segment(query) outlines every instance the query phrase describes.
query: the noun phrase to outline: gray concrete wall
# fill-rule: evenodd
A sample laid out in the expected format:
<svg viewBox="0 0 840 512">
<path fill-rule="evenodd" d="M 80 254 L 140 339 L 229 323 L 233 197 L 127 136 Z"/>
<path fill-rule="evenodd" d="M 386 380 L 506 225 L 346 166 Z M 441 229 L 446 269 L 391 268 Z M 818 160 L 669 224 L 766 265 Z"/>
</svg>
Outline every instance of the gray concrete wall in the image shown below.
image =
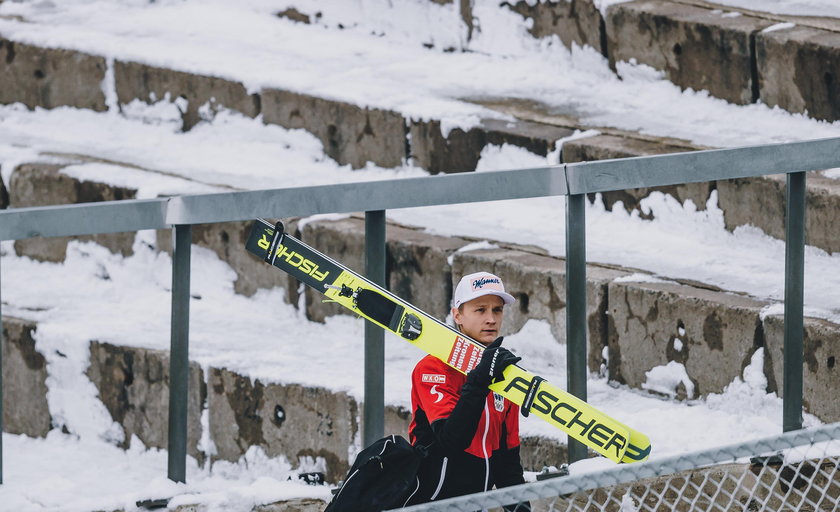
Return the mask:
<svg viewBox="0 0 840 512">
<path fill-rule="evenodd" d="M 840 34 L 835 31 L 822 30 L 805 26 L 796 27 L 757 34 L 756 41 L 757 68 L 760 85 L 761 101 L 770 106 L 778 106 L 791 112 L 803 113 L 807 112 L 809 117 L 833 121 L 840 117 Z"/>
<path fill-rule="evenodd" d="M 840 326 L 820 319 L 806 318 L 804 334 L 803 397 L 806 410 L 826 422 L 834 422 L 840 420 L 840 402 L 836 398 L 840 384 L 840 368 L 836 365 L 840 357 Z M 771 363 L 765 365 L 770 386 L 783 396 L 783 371 L 784 327 L 783 316 L 767 316 L 763 323 L 766 342 L 766 357 Z"/>
<path fill-rule="evenodd" d="M 657 366 L 661 366 L 673 361 L 683 364 L 694 386 L 694 393 L 689 395 L 683 389 L 682 398 L 689 398 L 722 392 L 725 386 L 741 375 L 755 350 L 764 344 L 764 336 L 759 316 L 760 310 L 768 303 L 724 292 L 671 283 L 614 282 L 609 284 L 609 377 L 633 388 L 641 388 L 646 381 L 646 372 Z"/>
<path fill-rule="evenodd" d="M 4 181 L 0 178 L 0 209 L 4 209 L 8 207 L 9 203 L 9 197 L 8 190 Z"/>
<path fill-rule="evenodd" d="M 122 447 L 129 448 L 132 435 L 136 435 L 146 446 L 166 449 L 168 445 L 169 377 L 170 360 L 168 351 L 163 351 L 121 346 L 95 341 L 90 343 L 90 365 L 86 374 L 97 388 L 99 397 L 109 412 L 113 420 L 123 427 L 125 439 Z M 189 371 L 189 389 L 187 401 L 187 453 L 202 462 L 204 455 L 197 447 L 201 436 L 201 412 L 204 408 L 207 392 L 202 369 L 195 363 L 191 363 Z"/>
<path fill-rule="evenodd" d="M 106 111 L 105 97 L 102 86 L 106 70 L 106 62 L 104 57 L 90 55 L 71 50 L 40 47 L 0 37 L 0 103 L 5 104 L 20 102 L 31 109 L 36 107 L 51 108 L 66 106 L 102 111 Z"/>
<path fill-rule="evenodd" d="M 545 155 L 554 149 L 556 141 L 573 134 L 571 129 L 526 121 L 511 122 L 492 119 L 484 119 L 478 126 L 465 130 L 456 127 L 444 136 L 439 120 L 412 121 L 410 127 L 411 154 L 414 164 L 433 174 L 474 171 L 481 153 L 487 144 L 509 144 L 522 147 L 540 155 Z"/>
<path fill-rule="evenodd" d="M 755 33 L 774 24 L 772 21 L 746 16 L 724 16 L 724 12 L 661 0 L 637 0 L 610 6 L 605 19 L 610 63 L 614 67 L 616 62 L 634 60 L 664 71 L 668 79 L 684 89 L 706 90 L 715 96 L 737 104 L 750 104 L 758 98 L 758 84 L 753 72 L 754 64 L 753 48 Z"/>
<path fill-rule="evenodd" d="M 187 101 L 186 107 L 181 113 L 184 131 L 189 130 L 201 120 L 200 108 L 204 107 L 208 109 L 207 115 L 212 117 L 221 107 L 237 111 L 249 117 L 255 117 L 261 112 L 261 96 L 256 93 L 249 93 L 242 83 L 219 77 L 194 74 L 135 62 L 114 60 L 114 76 L 118 101 L 122 106 L 136 99 L 150 104 L 168 97 L 173 101 L 180 98 Z"/>
<path fill-rule="evenodd" d="M 641 201 L 655 191 L 670 195 L 683 204 L 690 199 L 699 210 L 704 210 L 713 190 L 718 192 L 718 206 L 723 211 L 725 227 L 731 231 L 740 226 L 751 225 L 757 227 L 772 237 L 780 239 L 785 239 L 786 185 L 786 175 L 769 175 L 765 176 L 660 187 L 648 187 L 599 193 L 606 208 L 610 212 L 619 201 L 628 212 L 637 211 L 642 218 L 653 218 L 653 213 L 645 213 L 641 207 Z M 840 225 L 840 180 L 825 177 L 819 172 L 809 172 L 806 181 L 806 243 L 832 253 L 840 251 L 840 239 L 837 235 L 837 230 Z M 611 135 L 598 135 L 565 142 L 563 146 L 562 157 L 564 162 L 570 163 L 671 153 L 702 149 L 673 140 L 649 140 Z M 590 201 L 594 202 L 596 194 L 589 194 Z"/>
<path fill-rule="evenodd" d="M 527 20 L 532 20 L 529 32 L 533 37 L 540 38 L 557 35 L 566 47 L 579 46 L 590 46 L 606 56 L 607 52 L 606 35 L 603 18 L 592 0 L 550 0 L 542 2 L 529 2 L 525 0 L 520 0 L 516 2 L 503 2 L 502 5 L 521 15 Z"/>
<path fill-rule="evenodd" d="M 507 291 L 517 298 L 517 303 L 505 308 L 503 333 L 518 332 L 528 319 L 546 320 L 550 325 L 555 339 L 562 344 L 566 339 L 566 297 L 565 260 L 519 250 L 505 249 L 491 249 L 456 253 L 453 257 L 452 281 L 454 287 L 461 276 L 477 271 L 486 270 L 502 277 Z M 629 273 L 590 264 L 587 268 L 587 294 L 588 366 L 591 372 L 600 372 L 603 361 L 602 351 L 607 344 L 607 328 L 606 317 L 608 308 L 607 285 L 613 280 Z"/>
<path fill-rule="evenodd" d="M 136 189 L 129 188 L 91 181 L 82 181 L 61 173 L 61 169 L 71 162 L 59 164 L 34 162 L 18 165 L 12 172 L 9 189 L 10 207 L 17 208 L 38 206 L 71 204 L 129 199 L 136 198 Z M 14 241 L 16 254 L 44 261 L 59 262 L 65 260 L 67 244 L 70 240 L 94 241 L 116 254 L 127 256 L 133 254 L 134 232 L 72 237 L 33 238 Z"/>
<path fill-rule="evenodd" d="M 646 156 L 692 151 L 700 148 L 681 141 L 669 139 L 659 140 L 651 140 L 604 134 L 564 142 L 562 150 L 562 162 L 569 163 Z M 670 195 L 682 203 L 691 200 L 699 210 L 704 210 L 715 183 L 704 182 L 660 187 L 647 187 L 599 193 L 607 211 L 611 211 L 617 202 L 621 202 L 627 212 L 638 211 L 643 218 L 653 218 L 653 214 L 646 214 L 640 207 L 641 201 L 655 191 Z M 587 194 L 591 203 L 595 201 L 596 194 Z"/>
<path fill-rule="evenodd" d="M 210 368 L 210 374 L 208 403 L 211 435 L 217 450 L 216 459 L 235 461 L 252 446 L 260 446 L 270 456 L 286 456 L 294 465 L 305 457 L 325 459 L 327 480 L 334 482 L 344 477 L 349 467 L 348 452 L 358 431 L 359 406 L 353 398 L 342 392 L 334 392 L 321 388 L 296 385 L 265 384 L 222 368 Z"/>
<path fill-rule="evenodd" d="M 326 154 L 342 165 L 349 165 L 355 169 L 364 167 L 369 161 L 381 167 L 398 167 L 407 160 L 406 121 L 399 113 L 385 110 L 364 108 L 341 101 L 331 100 L 288 91 L 268 88 L 262 90 L 263 106 L 263 118 L 266 123 L 275 124 L 291 129 L 303 129 L 315 135 L 322 143 Z"/>
<path fill-rule="evenodd" d="M 4 316 L 2 320 L 3 362 L 2 368 L 3 376 L 3 425 L 5 433 L 24 434 L 34 437 L 45 437 L 51 428 L 51 418 L 46 397 L 47 391 L 46 383 L 47 373 L 46 360 L 37 347 L 33 335 L 38 326 L 33 322 L 13 317 Z"/>
<path fill-rule="evenodd" d="M 236 276 L 234 283 L 234 292 L 247 296 L 252 296 L 258 289 L 268 289 L 279 286 L 289 290 L 294 287 L 289 285 L 293 280 L 283 273 L 267 265 L 260 259 L 243 249 L 253 222 L 249 221 L 192 225 L 192 243 L 211 250 L 223 261 L 230 265 Z M 173 245 L 173 230 L 158 230 L 156 237 L 156 246 L 160 250 L 171 254 Z M 294 300 L 287 298 L 289 303 L 296 304 Z"/>
<path fill-rule="evenodd" d="M 724 214 L 724 221 L 727 229 L 732 230 L 743 225 L 751 225 L 757 227 L 774 238 L 785 240 L 786 191 L 786 175 L 769 175 L 761 177 L 717 181 L 716 185 L 718 192 L 718 203 Z M 840 224 L 840 180 L 825 177 L 820 172 L 810 172 L 806 178 L 806 212 L 805 216 L 806 244 L 815 246 L 831 253 L 840 252 L 840 239 L 837 235 Z"/>
</svg>

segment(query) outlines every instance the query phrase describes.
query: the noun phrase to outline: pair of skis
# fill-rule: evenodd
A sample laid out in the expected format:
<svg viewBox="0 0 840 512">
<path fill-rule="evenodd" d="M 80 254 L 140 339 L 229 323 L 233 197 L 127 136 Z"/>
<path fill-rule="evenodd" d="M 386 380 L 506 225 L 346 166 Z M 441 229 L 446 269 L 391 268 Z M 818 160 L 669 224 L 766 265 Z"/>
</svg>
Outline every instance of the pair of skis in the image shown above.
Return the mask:
<svg viewBox="0 0 840 512">
<path fill-rule="evenodd" d="M 477 364 L 484 349 L 482 345 L 424 312 L 285 232 L 282 223 L 274 225 L 258 218 L 253 224 L 246 246 L 247 250 L 345 307 L 441 360 L 458 371 L 466 374 Z M 648 437 L 612 418 L 581 400 L 517 365 L 506 367 L 502 380 L 491 385 L 490 389 L 520 406 L 525 414 L 533 414 L 566 432 L 569 436 L 615 462 L 629 463 L 648 459 L 651 447 Z"/>
</svg>

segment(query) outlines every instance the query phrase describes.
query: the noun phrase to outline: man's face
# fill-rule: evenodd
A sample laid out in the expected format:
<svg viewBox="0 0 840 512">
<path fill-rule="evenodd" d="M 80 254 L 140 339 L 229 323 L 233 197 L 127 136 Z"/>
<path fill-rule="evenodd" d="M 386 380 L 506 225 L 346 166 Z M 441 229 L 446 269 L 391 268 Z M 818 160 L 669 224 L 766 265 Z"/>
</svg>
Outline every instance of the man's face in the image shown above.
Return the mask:
<svg viewBox="0 0 840 512">
<path fill-rule="evenodd" d="M 486 346 L 494 341 L 499 335 L 502 322 L 504 303 L 502 299 L 495 295 L 485 295 L 462 304 L 460 308 L 453 308 L 452 312 L 456 325 L 459 325 L 463 333 Z"/>
</svg>

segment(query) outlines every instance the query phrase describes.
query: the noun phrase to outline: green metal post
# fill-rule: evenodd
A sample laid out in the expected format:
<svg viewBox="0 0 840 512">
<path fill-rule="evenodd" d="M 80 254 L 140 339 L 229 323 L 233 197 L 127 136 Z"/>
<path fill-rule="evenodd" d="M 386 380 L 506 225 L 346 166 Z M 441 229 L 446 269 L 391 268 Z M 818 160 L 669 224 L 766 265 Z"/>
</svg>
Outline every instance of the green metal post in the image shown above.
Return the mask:
<svg viewBox="0 0 840 512">
<path fill-rule="evenodd" d="M 567 353 L 567 391 L 582 400 L 587 401 L 587 375 L 586 338 L 587 334 L 586 317 L 586 277 L 585 194 L 575 194 L 567 197 L 566 210 L 566 331 Z M 581 443 L 569 438 L 568 449 L 570 463 L 587 458 L 587 447 Z"/>
<path fill-rule="evenodd" d="M 174 229 L 174 245 L 173 254 L 171 328 L 169 411 L 168 434 L 168 478 L 176 482 L 186 482 L 187 424 L 187 414 L 189 371 L 189 358 L 188 354 L 189 336 L 190 265 L 191 247 L 191 225 L 177 225 Z"/>
<path fill-rule="evenodd" d="M 363 446 L 367 446 L 384 436 L 384 330 L 370 322 L 365 322 L 364 379 L 363 434 Z M 375 283 L 385 287 L 386 269 L 385 210 L 376 210 L 365 213 L 365 266 L 366 276 Z"/>
<path fill-rule="evenodd" d="M 783 432 L 802 429 L 803 385 L 804 287 L 805 204 L 805 186 L 806 180 L 805 171 L 787 174 L 787 192 L 786 196 L 787 210 L 785 231 L 786 235 L 785 286 L 784 329 L 783 412 Z"/>
</svg>

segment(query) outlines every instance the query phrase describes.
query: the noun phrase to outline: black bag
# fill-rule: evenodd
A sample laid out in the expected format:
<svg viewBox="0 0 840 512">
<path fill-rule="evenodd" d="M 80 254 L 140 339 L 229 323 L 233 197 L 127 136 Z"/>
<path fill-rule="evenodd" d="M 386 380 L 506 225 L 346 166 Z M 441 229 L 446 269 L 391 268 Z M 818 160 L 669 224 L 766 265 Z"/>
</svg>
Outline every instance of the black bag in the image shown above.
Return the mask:
<svg viewBox="0 0 840 512">
<path fill-rule="evenodd" d="M 419 488 L 418 469 L 427 452 L 426 447 L 413 447 L 403 436 L 391 435 L 376 441 L 359 453 L 343 482 L 324 512 L 374 512 L 403 507 Z"/>
</svg>

